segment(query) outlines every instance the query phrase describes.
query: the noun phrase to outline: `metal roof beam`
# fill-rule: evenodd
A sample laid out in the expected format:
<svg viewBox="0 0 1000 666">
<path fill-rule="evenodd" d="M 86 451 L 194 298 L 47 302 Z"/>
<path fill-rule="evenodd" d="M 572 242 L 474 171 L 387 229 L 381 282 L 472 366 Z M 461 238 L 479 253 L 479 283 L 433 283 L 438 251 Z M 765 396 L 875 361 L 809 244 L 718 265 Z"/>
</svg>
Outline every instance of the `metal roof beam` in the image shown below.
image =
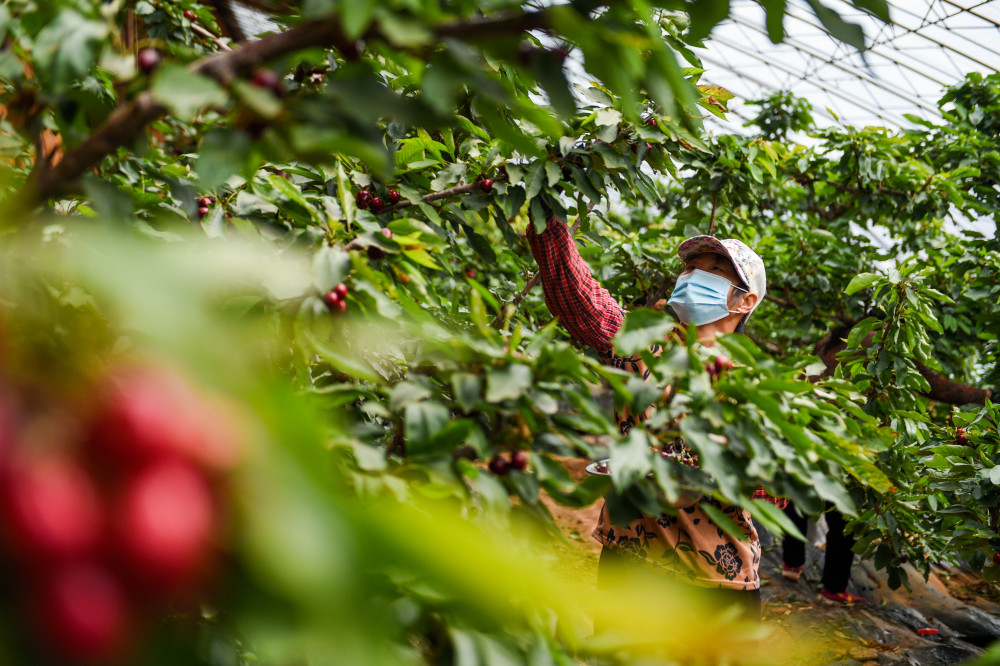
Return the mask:
<svg viewBox="0 0 1000 666">
<path fill-rule="evenodd" d="M 1000 28 L 1000 22 L 995 21 L 992 19 L 976 12 L 972 10 L 976 7 L 981 6 L 982 2 L 980 5 L 976 5 L 972 8 L 966 8 L 950 0 L 941 0 L 947 4 L 960 9 L 965 13 L 967 13 Z"/>
<path fill-rule="evenodd" d="M 716 60 L 708 56 L 700 56 L 700 60 L 716 65 L 733 73 L 738 75 L 741 79 L 745 79 L 774 92 L 783 92 L 782 88 L 741 72 L 735 72 L 725 63 Z M 840 122 L 837 118 L 825 109 L 816 109 L 815 111 L 819 114 L 834 122 Z M 752 120 L 748 117 L 747 120 Z"/>
<path fill-rule="evenodd" d="M 919 31 L 942 22 L 969 10 L 957 12 L 928 23 L 920 16 L 903 8 L 900 4 L 893 4 L 891 8 L 921 20 L 921 24 L 916 28 L 908 28 L 893 21 L 893 25 L 896 25 L 905 31 L 902 35 L 895 35 L 879 42 L 874 42 L 872 46 L 881 43 L 887 43 L 895 40 L 907 34 L 911 34 L 935 44 L 964 58 L 980 65 L 995 72 L 1000 71 L 995 67 L 984 62 L 950 45 L 944 43 Z M 982 45 L 962 35 L 955 33 L 961 38 L 979 47 Z M 987 4 L 992 0 L 982 0 L 976 7 Z M 854 7 L 845 0 L 840 0 L 841 3 Z"/>
<path fill-rule="evenodd" d="M 909 70 L 933 82 L 941 87 L 945 87 L 954 83 L 954 81 L 949 82 L 939 80 L 933 77 L 911 65 L 897 60 L 884 52 L 869 47 L 869 51 L 899 66 Z M 820 30 L 829 34 L 821 25 L 813 22 L 789 11 L 786 15 L 813 28 Z M 920 63 L 929 67 L 951 78 L 952 74 L 928 63 Z M 894 49 L 899 52 L 898 48 Z"/>
<path fill-rule="evenodd" d="M 792 39 L 786 38 L 783 43 L 802 53 L 818 58 L 823 62 L 873 85 L 882 86 L 883 83 L 865 74 L 861 70 L 848 68 L 820 52 L 814 51 Z M 894 90 L 882 88 L 888 92 L 913 105 L 938 115 L 939 111 L 936 106 L 929 104 L 918 98 L 910 96 Z M 763 35 L 767 35 L 766 31 L 758 26 L 747 23 L 737 17 L 729 17 L 733 21 L 742 26 L 753 30 Z"/>
<path fill-rule="evenodd" d="M 829 94 L 840 98 L 860 108 L 865 110 L 879 118 L 886 121 L 895 126 L 899 126 L 897 122 L 887 116 L 880 110 L 874 109 L 842 93 L 835 89 L 830 88 L 810 79 L 801 79 L 806 83 L 825 91 Z M 748 50 L 714 36 L 711 41 L 725 46 L 745 55 L 765 63 L 774 68 L 789 74 L 796 75 L 795 71 L 768 60 L 762 54 Z"/>
</svg>

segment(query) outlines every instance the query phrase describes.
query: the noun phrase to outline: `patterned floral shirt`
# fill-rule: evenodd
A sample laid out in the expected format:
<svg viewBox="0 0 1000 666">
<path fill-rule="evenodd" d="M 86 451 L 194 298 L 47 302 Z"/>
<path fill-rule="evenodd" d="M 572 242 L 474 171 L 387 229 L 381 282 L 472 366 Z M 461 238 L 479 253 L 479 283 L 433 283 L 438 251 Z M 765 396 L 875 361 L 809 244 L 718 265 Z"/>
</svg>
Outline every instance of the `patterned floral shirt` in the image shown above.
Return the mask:
<svg viewBox="0 0 1000 666">
<path fill-rule="evenodd" d="M 671 573 L 682 580 L 698 586 L 751 590 L 760 589 L 758 570 L 761 551 L 758 535 L 747 511 L 739 507 L 722 504 L 711 498 L 703 498 L 678 508 L 677 515 L 646 516 L 623 526 L 612 525 L 603 506 L 593 537 L 600 542 L 638 560 Z M 589 267 L 579 254 L 569 229 L 564 223 L 553 218 L 544 232 L 538 235 L 530 224 L 526 236 L 538 265 L 545 300 L 550 310 L 573 337 L 595 349 L 605 363 L 649 377 L 639 356 L 623 357 L 614 354 L 612 339 L 623 323 L 624 313 L 617 301 L 592 276 Z M 734 539 L 713 523 L 700 506 L 711 504 L 725 513 L 744 532 L 745 540 Z M 626 412 L 614 415 L 623 434 L 636 424 L 636 418 Z M 654 345 L 650 352 L 659 353 L 659 347 Z M 643 421 L 647 414 L 640 414 L 638 420 Z"/>
</svg>

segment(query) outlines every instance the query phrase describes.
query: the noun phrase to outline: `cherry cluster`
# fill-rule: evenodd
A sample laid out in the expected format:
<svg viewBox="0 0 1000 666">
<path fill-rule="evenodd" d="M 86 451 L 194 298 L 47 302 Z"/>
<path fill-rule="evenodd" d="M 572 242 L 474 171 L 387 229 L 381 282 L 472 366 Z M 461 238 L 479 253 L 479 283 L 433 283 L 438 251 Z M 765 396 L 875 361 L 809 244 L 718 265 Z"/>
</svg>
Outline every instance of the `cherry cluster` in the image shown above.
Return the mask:
<svg viewBox="0 0 1000 666">
<path fill-rule="evenodd" d="M 346 297 L 348 293 L 348 289 L 345 283 L 339 283 L 334 288 L 329 290 L 323 294 L 323 301 L 332 312 L 342 314 L 347 311 L 347 306 Z"/>
<path fill-rule="evenodd" d="M 712 360 L 706 364 L 705 369 L 712 380 L 714 380 L 720 377 L 732 368 L 732 363 L 726 356 L 719 354 Z"/>
<path fill-rule="evenodd" d="M 207 197 L 202 197 L 197 200 L 198 208 L 198 214 L 200 218 L 203 218 L 210 213 L 210 208 L 215 202 L 215 198 L 206 196 Z"/>
<path fill-rule="evenodd" d="M 239 460 L 241 445 L 232 406 L 215 397 L 203 395 L 173 371 L 154 366 L 133 366 L 104 377 L 91 395 L 72 404 L 39 406 L 6 393 L 0 403 L 0 557 L 7 580 L 2 584 L 15 592 L 29 650 L 47 652 L 61 663 L 103 663 L 127 659 L 158 617 L 169 608 L 180 610 L 200 597 L 220 557 L 226 528 L 223 486 L 225 475 Z"/>
<path fill-rule="evenodd" d="M 394 189 L 389 189 L 386 193 L 385 199 L 373 191 L 366 189 L 362 189 L 357 192 L 355 196 L 355 203 L 359 209 L 370 209 L 373 214 L 380 214 L 386 208 L 386 201 L 390 206 L 399 203 L 401 197 L 398 191 Z"/>
<path fill-rule="evenodd" d="M 488 469 L 494 474 L 498 476 L 505 476 L 512 470 L 524 471 L 529 463 L 529 456 L 527 452 L 523 450 L 517 450 L 512 453 L 509 460 L 502 456 L 498 455 L 490 460 L 488 464 Z"/>
</svg>

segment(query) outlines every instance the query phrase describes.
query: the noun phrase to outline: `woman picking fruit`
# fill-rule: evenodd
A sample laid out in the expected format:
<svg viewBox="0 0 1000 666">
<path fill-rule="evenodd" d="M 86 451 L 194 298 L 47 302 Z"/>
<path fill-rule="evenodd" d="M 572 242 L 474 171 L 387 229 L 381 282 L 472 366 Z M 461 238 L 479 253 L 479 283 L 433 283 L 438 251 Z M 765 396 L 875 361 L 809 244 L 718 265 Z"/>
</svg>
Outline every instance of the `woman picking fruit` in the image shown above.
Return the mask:
<svg viewBox="0 0 1000 666">
<path fill-rule="evenodd" d="M 612 525 L 604 505 L 593 537 L 604 545 L 598 567 L 599 587 L 606 587 L 634 562 L 644 563 L 682 582 L 708 591 L 719 606 L 738 605 L 747 618 L 760 619 L 759 539 L 748 512 L 740 507 L 724 505 L 709 497 L 692 497 L 676 504 L 676 515 L 645 516 L 626 525 Z M 714 347 L 716 335 L 743 331 L 746 321 L 766 294 L 766 277 L 763 262 L 755 252 L 739 240 L 697 235 L 681 243 L 677 252 L 684 265 L 668 303 L 684 324 L 695 324 L 700 345 Z M 593 347 L 605 363 L 642 375 L 647 381 L 650 373 L 639 355 L 625 357 L 614 355 L 612 339 L 624 322 L 624 311 L 611 295 L 592 276 L 565 224 L 552 216 L 545 231 L 538 235 L 530 224 L 527 235 L 532 252 L 538 264 L 547 306 L 573 337 Z M 710 502 L 733 520 L 744 532 L 745 540 L 736 540 L 715 525 L 700 505 Z M 636 424 L 636 418 L 626 410 L 614 414 L 623 435 Z M 658 357 L 662 348 L 654 344 L 649 351 Z M 637 415 L 640 423 L 650 414 Z"/>
</svg>

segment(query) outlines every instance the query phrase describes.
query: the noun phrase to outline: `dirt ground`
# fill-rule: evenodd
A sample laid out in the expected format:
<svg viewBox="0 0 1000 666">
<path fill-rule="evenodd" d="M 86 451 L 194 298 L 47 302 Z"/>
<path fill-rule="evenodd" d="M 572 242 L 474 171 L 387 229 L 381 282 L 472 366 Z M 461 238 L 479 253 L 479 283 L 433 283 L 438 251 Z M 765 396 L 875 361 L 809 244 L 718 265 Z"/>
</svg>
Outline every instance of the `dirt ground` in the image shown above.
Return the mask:
<svg viewBox="0 0 1000 666">
<path fill-rule="evenodd" d="M 808 641 L 820 664 L 959 664 L 983 655 L 983 648 L 1000 638 L 1000 604 L 996 604 L 1000 587 L 983 581 L 974 571 L 937 569 L 926 582 L 913 568 L 908 572 L 912 589 L 889 590 L 884 573 L 876 571 L 871 562 L 854 562 L 850 591 L 869 599 L 869 603 L 852 607 L 832 607 L 821 603 L 819 592 L 823 550 L 811 544 L 807 547 L 807 564 L 802 578 L 795 583 L 780 577 L 780 547 L 769 534 L 760 529 L 764 553 L 760 565 L 764 624 L 773 628 L 772 639 L 794 644 Z M 596 581 L 600 544 L 590 536 L 597 522 L 602 502 L 582 509 L 570 509 L 542 497 L 567 541 L 555 545 L 553 555 L 559 559 L 560 569 L 580 581 Z M 589 460 L 567 458 L 561 461 L 574 478 L 583 478 Z M 920 635 L 928 629 L 937 629 L 937 635 Z"/>
</svg>

